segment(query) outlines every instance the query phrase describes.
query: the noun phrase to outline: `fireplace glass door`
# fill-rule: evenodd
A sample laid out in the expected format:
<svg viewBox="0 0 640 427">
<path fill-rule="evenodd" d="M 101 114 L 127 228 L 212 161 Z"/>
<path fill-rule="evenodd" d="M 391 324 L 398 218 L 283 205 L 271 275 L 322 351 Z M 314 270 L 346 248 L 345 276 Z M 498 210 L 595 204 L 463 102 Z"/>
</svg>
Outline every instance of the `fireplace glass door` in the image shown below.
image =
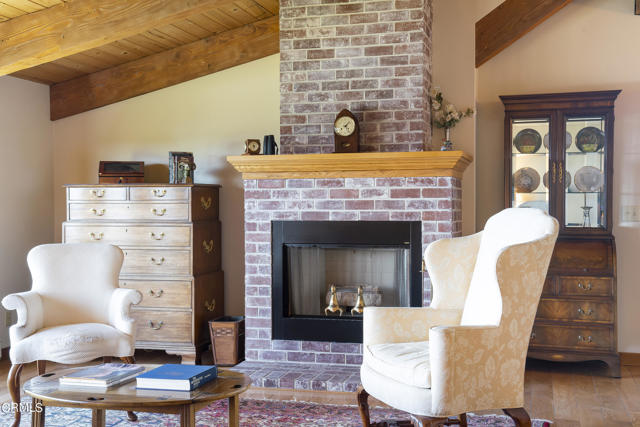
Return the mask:
<svg viewBox="0 0 640 427">
<path fill-rule="evenodd" d="M 410 299 L 409 290 L 409 279 L 410 253 L 408 248 L 386 247 L 336 247 L 316 245 L 290 245 L 285 245 L 289 296 L 289 316 L 332 316 L 341 312 L 329 310 L 333 295 L 344 315 L 361 315 L 357 310 L 351 311 L 357 304 L 359 291 L 365 306 L 381 306 L 390 307 L 409 306 Z"/>
</svg>

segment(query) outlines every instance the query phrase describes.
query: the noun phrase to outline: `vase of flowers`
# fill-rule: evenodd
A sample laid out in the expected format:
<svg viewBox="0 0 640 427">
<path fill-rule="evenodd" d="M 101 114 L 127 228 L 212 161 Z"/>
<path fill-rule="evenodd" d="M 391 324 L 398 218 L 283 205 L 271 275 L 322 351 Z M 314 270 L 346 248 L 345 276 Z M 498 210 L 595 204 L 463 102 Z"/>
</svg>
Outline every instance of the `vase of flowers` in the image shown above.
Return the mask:
<svg viewBox="0 0 640 427">
<path fill-rule="evenodd" d="M 458 110 L 453 104 L 447 102 L 444 98 L 442 93 L 438 87 L 432 88 L 430 93 L 432 114 L 432 122 L 436 127 L 444 129 L 445 135 L 440 151 L 449 151 L 453 149 L 453 146 L 450 137 L 450 130 L 463 118 L 472 116 L 474 112 L 470 107 L 463 111 Z"/>
</svg>

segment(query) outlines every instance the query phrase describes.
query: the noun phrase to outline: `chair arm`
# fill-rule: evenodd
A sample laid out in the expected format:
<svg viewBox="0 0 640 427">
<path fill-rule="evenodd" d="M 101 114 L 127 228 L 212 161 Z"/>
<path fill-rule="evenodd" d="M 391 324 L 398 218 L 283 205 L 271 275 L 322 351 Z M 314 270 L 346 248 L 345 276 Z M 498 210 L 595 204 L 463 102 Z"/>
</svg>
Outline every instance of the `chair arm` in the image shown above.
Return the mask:
<svg viewBox="0 0 640 427">
<path fill-rule="evenodd" d="M 109 321 L 111 325 L 128 335 L 133 335 L 134 331 L 134 320 L 129 315 L 131 306 L 140 303 L 142 296 L 140 292 L 136 290 L 130 289 L 116 288 L 112 294 L 109 306 Z"/>
<path fill-rule="evenodd" d="M 437 326 L 430 329 L 430 356 L 432 395 L 432 410 L 434 416 L 454 415 L 464 412 L 495 408 L 523 407 L 524 373 L 526 354 L 526 341 L 523 345 L 507 331 L 499 326 Z"/>
<path fill-rule="evenodd" d="M 33 291 L 26 291 L 28 292 L 16 293 L 5 296 L 2 300 L 2 305 L 6 310 L 17 310 L 17 322 L 9 328 L 11 345 L 15 344 L 43 327 L 43 310 L 41 297 L 37 292 Z"/>
<path fill-rule="evenodd" d="M 363 345 L 400 342 L 425 341 L 429 339 L 429 328 L 438 325 L 455 325 L 460 323 L 461 310 L 434 309 L 429 307 L 365 307 L 363 317 Z"/>
<path fill-rule="evenodd" d="M 430 244 L 425 251 L 425 263 L 432 284 L 433 296 L 431 306 L 435 308 L 460 309 L 464 307 L 467 291 L 472 277 L 481 240 L 482 232 L 463 237 L 441 239 Z"/>
</svg>

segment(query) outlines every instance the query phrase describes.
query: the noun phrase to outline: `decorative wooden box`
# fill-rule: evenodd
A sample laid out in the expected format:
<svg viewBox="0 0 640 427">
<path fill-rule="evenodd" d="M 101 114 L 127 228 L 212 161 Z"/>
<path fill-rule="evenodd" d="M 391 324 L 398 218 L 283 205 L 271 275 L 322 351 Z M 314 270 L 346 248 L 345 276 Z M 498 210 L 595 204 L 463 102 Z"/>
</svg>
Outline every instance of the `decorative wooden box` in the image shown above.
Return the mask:
<svg viewBox="0 0 640 427">
<path fill-rule="evenodd" d="M 99 168 L 99 184 L 109 184 L 144 183 L 144 162 L 138 161 L 100 161 Z"/>
</svg>

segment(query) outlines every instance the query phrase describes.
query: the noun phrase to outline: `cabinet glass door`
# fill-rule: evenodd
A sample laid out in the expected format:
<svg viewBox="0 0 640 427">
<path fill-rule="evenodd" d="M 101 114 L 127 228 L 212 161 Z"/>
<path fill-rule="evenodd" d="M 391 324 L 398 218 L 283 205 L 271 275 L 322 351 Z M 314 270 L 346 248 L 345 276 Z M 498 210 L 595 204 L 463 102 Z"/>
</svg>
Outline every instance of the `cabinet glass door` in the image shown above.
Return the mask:
<svg viewBox="0 0 640 427">
<path fill-rule="evenodd" d="M 550 123 L 549 118 L 533 118 L 531 119 L 513 119 L 511 123 L 511 207 L 520 207 L 539 208 L 549 213 L 549 173 L 548 169 L 550 153 L 549 145 Z"/>
<path fill-rule="evenodd" d="M 607 140 L 605 116 L 584 116 L 579 117 L 564 117 L 564 126 L 566 133 L 566 145 L 564 146 L 565 164 L 558 162 L 558 173 L 563 174 L 564 186 L 564 222 L 566 228 L 607 229 L 606 178 L 607 174 L 606 165 Z"/>
</svg>

